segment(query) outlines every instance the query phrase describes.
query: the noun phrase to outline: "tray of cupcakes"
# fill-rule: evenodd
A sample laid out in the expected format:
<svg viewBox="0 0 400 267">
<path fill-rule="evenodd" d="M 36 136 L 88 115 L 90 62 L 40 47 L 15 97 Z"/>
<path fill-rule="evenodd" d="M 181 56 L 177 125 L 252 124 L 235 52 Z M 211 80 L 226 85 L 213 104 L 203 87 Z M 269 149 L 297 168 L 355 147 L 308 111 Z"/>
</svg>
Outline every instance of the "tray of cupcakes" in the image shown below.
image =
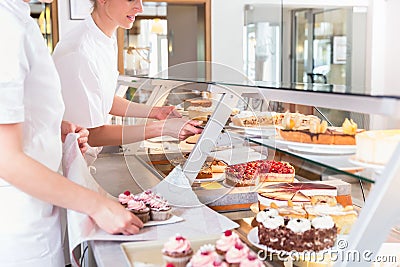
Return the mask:
<svg viewBox="0 0 400 267">
<path fill-rule="evenodd" d="M 130 191 L 126 191 L 118 195 L 118 199 L 121 204 L 128 210 L 135 214 L 144 224 L 144 226 L 150 226 L 166 224 L 174 223 L 178 222 L 183 221 L 183 218 L 177 216 L 172 213 L 172 209 L 167 200 L 164 199 L 161 195 L 153 193 L 151 190 L 147 190 L 139 194 L 134 195 Z"/>
<path fill-rule="evenodd" d="M 230 230 L 226 230 L 221 236 L 213 236 L 198 238 L 187 238 L 179 234 L 172 236 L 169 240 L 165 241 L 129 242 L 120 245 L 130 266 L 137 267 L 149 266 L 156 267 L 188 267 L 217 266 L 226 267 L 230 266 L 241 267 L 251 267 L 249 266 L 261 267 L 265 266 L 262 261 L 258 259 L 257 255 L 244 243 L 240 239 L 236 233 Z"/>
</svg>

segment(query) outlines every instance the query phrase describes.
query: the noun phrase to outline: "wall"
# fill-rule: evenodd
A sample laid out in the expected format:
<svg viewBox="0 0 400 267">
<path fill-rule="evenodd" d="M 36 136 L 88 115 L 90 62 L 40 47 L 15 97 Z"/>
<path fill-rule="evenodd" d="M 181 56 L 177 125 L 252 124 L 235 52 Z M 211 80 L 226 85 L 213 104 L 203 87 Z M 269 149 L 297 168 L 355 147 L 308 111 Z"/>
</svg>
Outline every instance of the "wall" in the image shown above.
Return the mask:
<svg viewBox="0 0 400 267">
<path fill-rule="evenodd" d="M 58 10 L 59 30 L 59 37 L 60 39 L 69 31 L 81 22 L 81 20 L 71 20 L 70 17 L 70 7 L 69 5 L 70 1 L 66 0 L 59 0 L 58 2 L 57 0 L 58 6 Z M 89 2 L 89 0 L 77 0 L 80 1 L 85 1 Z M 88 10 L 88 16 L 90 12 Z"/>
</svg>

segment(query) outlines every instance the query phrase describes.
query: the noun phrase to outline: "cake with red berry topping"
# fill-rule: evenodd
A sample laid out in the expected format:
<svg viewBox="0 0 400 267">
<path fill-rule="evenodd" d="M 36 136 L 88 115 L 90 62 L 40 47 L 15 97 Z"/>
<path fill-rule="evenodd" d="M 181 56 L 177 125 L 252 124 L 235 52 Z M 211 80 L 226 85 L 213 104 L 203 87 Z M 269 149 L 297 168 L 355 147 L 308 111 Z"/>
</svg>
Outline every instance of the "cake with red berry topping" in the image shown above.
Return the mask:
<svg viewBox="0 0 400 267">
<path fill-rule="evenodd" d="M 226 183 L 231 186 L 241 187 L 244 186 L 252 186 L 256 185 L 260 182 L 293 182 L 295 175 L 295 170 L 293 166 L 286 162 L 282 162 L 271 160 L 258 160 L 245 163 L 232 165 L 228 166 L 225 171 L 226 173 Z"/>
<path fill-rule="evenodd" d="M 162 251 L 163 258 L 166 264 L 174 264 L 175 267 L 185 267 L 190 260 L 193 254 L 193 249 L 192 251 L 191 243 L 186 238 L 179 234 L 175 236 L 170 238 L 164 245 Z"/>
<path fill-rule="evenodd" d="M 305 251 L 319 251 L 333 247 L 337 237 L 337 229 L 331 216 L 326 216 L 316 217 L 311 220 L 304 218 L 294 218 L 288 219 L 276 214 L 277 212 L 270 211 L 262 211 L 257 214 L 256 219 L 258 223 L 258 235 L 259 243 L 275 250 L 291 252 L 289 251 L 296 251 L 300 252 Z"/>
</svg>

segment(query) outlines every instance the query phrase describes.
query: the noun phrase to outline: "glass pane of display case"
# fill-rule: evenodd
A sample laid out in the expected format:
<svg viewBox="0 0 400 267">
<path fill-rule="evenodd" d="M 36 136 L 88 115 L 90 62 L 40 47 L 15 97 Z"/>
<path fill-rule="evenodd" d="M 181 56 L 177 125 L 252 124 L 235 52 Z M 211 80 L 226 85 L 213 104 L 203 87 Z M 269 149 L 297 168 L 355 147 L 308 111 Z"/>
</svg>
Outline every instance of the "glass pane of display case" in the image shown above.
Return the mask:
<svg viewBox="0 0 400 267">
<path fill-rule="evenodd" d="M 282 55 L 281 52 L 281 29 L 281 8 L 280 1 L 276 1 L 276 4 L 262 5 L 245 5 L 245 15 L 244 38 L 245 42 L 244 47 L 244 60 L 245 64 L 244 69 L 247 76 L 252 80 L 259 80 L 275 82 L 279 82 L 281 79 L 281 63 L 280 59 Z"/>
</svg>

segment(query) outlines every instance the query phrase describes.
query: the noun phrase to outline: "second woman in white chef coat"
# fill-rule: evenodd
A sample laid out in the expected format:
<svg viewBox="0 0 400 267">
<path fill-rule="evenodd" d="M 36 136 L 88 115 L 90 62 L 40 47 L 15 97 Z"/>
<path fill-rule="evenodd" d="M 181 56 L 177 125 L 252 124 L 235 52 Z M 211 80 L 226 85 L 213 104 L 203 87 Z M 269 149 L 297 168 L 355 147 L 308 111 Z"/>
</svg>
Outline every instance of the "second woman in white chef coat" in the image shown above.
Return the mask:
<svg viewBox="0 0 400 267">
<path fill-rule="evenodd" d="M 135 103 L 114 95 L 118 77 L 117 64 L 117 44 L 115 33 L 118 27 L 128 29 L 132 27 L 136 15 L 142 11 L 142 5 L 141 0 L 92 0 L 94 6 L 92 14 L 84 21 L 60 40 L 54 52 L 53 57 L 61 79 L 62 87 L 62 92 L 66 107 L 64 118 L 75 122 L 90 130 L 89 143 L 92 146 L 117 145 L 135 142 L 154 137 L 165 135 L 176 137 L 182 140 L 191 135 L 201 133 L 201 129 L 195 127 L 199 122 L 178 118 L 179 116 L 173 108 L 167 107 L 158 108 Z M 109 114 L 118 116 L 155 118 L 161 120 L 141 125 L 124 126 L 118 125 L 107 125 Z"/>
<path fill-rule="evenodd" d="M 0 263 L 1 267 L 39 266 L 44 267 L 65 267 L 61 241 L 60 207 L 69 208 L 89 215 L 104 230 L 111 233 L 133 234 L 138 232 L 143 223 L 118 203 L 74 183 L 57 173 L 60 164 L 62 152 L 61 139 L 61 122 L 64 110 L 59 79 L 55 68 L 37 24 L 30 16 L 29 0 L 8 0 L 0 2 L 0 91 Z"/>
</svg>

